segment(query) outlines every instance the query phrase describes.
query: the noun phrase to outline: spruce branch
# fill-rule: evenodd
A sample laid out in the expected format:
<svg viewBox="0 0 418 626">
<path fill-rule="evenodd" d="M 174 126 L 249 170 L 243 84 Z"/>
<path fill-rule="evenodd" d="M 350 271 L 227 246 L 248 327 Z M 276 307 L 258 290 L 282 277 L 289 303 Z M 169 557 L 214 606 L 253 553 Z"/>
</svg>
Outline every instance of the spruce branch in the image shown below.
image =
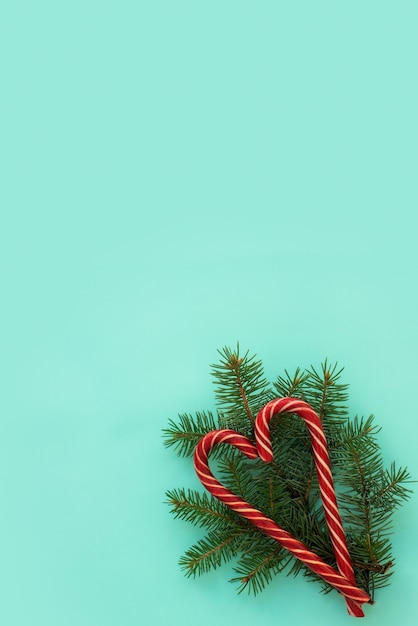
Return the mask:
<svg viewBox="0 0 418 626">
<path fill-rule="evenodd" d="M 292 377 L 286 369 L 284 375 L 285 376 L 278 375 L 277 379 L 274 385 L 278 395 L 284 397 L 292 397 L 304 399 L 304 393 L 306 389 L 306 384 L 309 378 L 309 374 L 303 371 L 298 367 Z"/>
<path fill-rule="evenodd" d="M 390 469 L 386 469 L 381 477 L 380 487 L 374 492 L 370 498 L 370 505 L 385 511 L 399 506 L 410 497 L 412 491 L 404 486 L 412 482 L 410 474 L 406 468 L 396 468 L 395 462 L 392 462 Z"/>
<path fill-rule="evenodd" d="M 164 443 L 165 447 L 173 447 L 179 456 L 192 456 L 195 448 L 200 439 L 206 434 L 218 426 L 211 411 L 206 412 L 197 412 L 195 417 L 186 413 L 180 414 L 178 424 L 169 418 L 169 428 L 163 429 Z"/>
<path fill-rule="evenodd" d="M 306 386 L 305 397 L 304 399 L 315 409 L 322 421 L 325 429 L 331 424 L 344 423 L 348 413 L 346 403 L 348 399 L 348 385 L 339 382 L 344 368 L 338 368 L 338 363 L 329 364 L 326 358 L 324 362 L 321 366 L 321 374 L 312 365 L 307 371 L 309 385 Z"/>
<path fill-rule="evenodd" d="M 179 563 L 186 576 L 195 576 L 207 572 L 211 569 L 215 569 L 225 562 L 236 556 L 240 537 L 246 530 L 242 528 L 238 528 L 231 532 L 227 530 L 215 531 L 210 531 L 206 536 L 190 547 L 180 559 Z"/>
<path fill-rule="evenodd" d="M 256 595 L 264 589 L 266 585 L 270 583 L 275 575 L 285 568 L 288 562 L 289 558 L 284 549 L 274 543 L 256 553 L 253 552 L 244 554 L 239 560 L 236 566 L 233 568 L 237 575 L 229 581 L 239 583 L 237 591 L 241 594 L 246 588 L 249 593 Z"/>
<path fill-rule="evenodd" d="M 388 584 L 393 571 L 394 559 L 389 535 L 392 531 L 394 513 L 410 496 L 411 477 L 406 468 L 392 464 L 385 469 L 377 437 L 381 428 L 375 425 L 373 417 L 348 419 L 348 386 L 341 381 L 343 369 L 326 361 L 319 368 L 297 369 L 292 376 L 286 369 L 271 386 L 265 378 L 261 361 L 247 352 L 241 357 L 238 344 L 236 349 L 224 348 L 219 351 L 221 361 L 212 367 L 218 406 L 217 418 L 210 411 L 179 415 L 178 421 L 171 420 L 164 431 L 165 445 L 172 448 L 181 456 L 190 456 L 201 437 L 215 428 L 232 428 L 253 439 L 252 427 L 258 411 L 276 395 L 297 397 L 311 404 L 321 418 L 326 434 L 339 507 L 353 564 L 357 584 L 374 596 L 376 590 Z M 263 463 L 260 459 L 248 460 L 232 446 L 217 446 L 213 452 L 215 473 L 227 488 L 262 512 L 304 543 L 326 562 L 336 568 L 335 558 L 324 513 L 309 433 L 303 420 L 293 414 L 280 414 L 271 421 L 270 429 L 274 458 L 272 463 Z M 207 535 L 190 548 L 180 559 L 180 565 L 187 575 L 199 575 L 232 559 L 236 560 L 234 582 L 238 582 L 238 593 L 246 589 L 256 595 L 282 571 L 290 575 L 303 574 L 309 580 L 319 581 L 325 594 L 334 589 L 247 521 L 209 494 L 189 489 L 167 490 L 167 501 L 175 517 L 207 529 Z"/>
<path fill-rule="evenodd" d="M 218 404 L 221 417 L 221 426 L 230 427 L 247 432 L 253 426 L 257 412 L 272 396 L 271 388 L 265 377 L 261 361 L 257 360 L 255 355 L 249 357 L 249 350 L 241 357 L 240 352 L 238 343 L 235 352 L 226 347 L 218 351 L 221 357 L 220 363 L 211 365 L 216 387 L 215 394 Z"/>
<path fill-rule="evenodd" d="M 373 423 L 373 415 L 365 420 L 356 418 L 352 422 L 348 422 L 340 432 L 331 451 L 331 455 L 337 468 L 336 474 L 345 490 L 339 496 L 341 515 L 350 540 L 349 547 L 353 558 L 356 577 L 369 591 L 373 599 L 375 590 L 388 584 L 388 579 L 392 574 L 393 557 L 391 551 L 391 546 L 388 536 L 392 530 L 394 510 L 411 495 L 411 490 L 405 486 L 410 482 L 410 476 L 407 470 L 403 468 L 397 469 L 393 462 L 389 470 L 385 470 L 376 437 L 379 430 Z"/>
<path fill-rule="evenodd" d="M 209 494 L 205 492 L 201 493 L 190 489 L 173 489 L 166 492 L 167 502 L 171 507 L 171 511 L 175 518 L 183 519 L 201 527 L 218 528 L 224 528 L 235 526 L 241 527 L 244 525 L 240 517 L 235 514 L 231 509 Z"/>
</svg>

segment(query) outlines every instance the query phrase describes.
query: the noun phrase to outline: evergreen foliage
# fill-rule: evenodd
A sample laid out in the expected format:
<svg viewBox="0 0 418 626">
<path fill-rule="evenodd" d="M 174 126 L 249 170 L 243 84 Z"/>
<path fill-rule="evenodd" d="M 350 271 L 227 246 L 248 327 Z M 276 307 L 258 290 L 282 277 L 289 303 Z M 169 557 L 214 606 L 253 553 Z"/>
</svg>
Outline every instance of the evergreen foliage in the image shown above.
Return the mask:
<svg viewBox="0 0 418 626">
<path fill-rule="evenodd" d="M 238 344 L 236 350 L 220 349 L 220 362 L 212 366 L 218 410 L 216 419 L 211 412 L 179 415 L 178 422 L 170 419 L 168 428 L 164 429 L 164 442 L 167 447 L 173 447 L 179 456 L 191 456 L 198 441 L 208 432 L 217 428 L 231 428 L 253 439 L 253 425 L 258 411 L 270 400 L 279 396 L 290 396 L 302 399 L 311 404 L 322 420 L 328 441 L 332 468 L 340 511 L 358 585 L 364 589 L 374 598 L 375 590 L 388 584 L 393 568 L 392 548 L 389 537 L 392 529 L 394 511 L 411 495 L 407 486 L 411 481 L 408 471 L 391 464 L 390 468 L 384 467 L 377 439 L 379 429 L 374 423 L 373 417 L 348 419 L 348 385 L 341 382 L 342 369 L 325 361 L 319 370 L 311 366 L 305 370 L 298 368 L 292 376 L 285 370 L 272 385 L 265 378 L 262 363 L 247 352 L 241 357 Z M 336 566 L 322 505 L 309 433 L 302 419 L 291 414 L 282 414 L 272 420 L 271 427 L 274 461 L 267 464 L 258 459 L 251 461 L 231 446 L 218 446 L 211 456 L 216 458 L 216 474 L 224 485 L 267 515 L 300 540 L 332 566 Z M 238 591 L 260 592 L 281 571 L 294 575 L 302 573 L 309 579 L 319 581 L 325 593 L 333 589 L 274 541 L 208 493 L 182 489 L 172 489 L 166 493 L 173 516 L 207 529 L 207 534 L 181 556 L 180 565 L 187 575 L 199 575 L 234 558 L 235 575 L 231 580 L 238 584 Z"/>
</svg>

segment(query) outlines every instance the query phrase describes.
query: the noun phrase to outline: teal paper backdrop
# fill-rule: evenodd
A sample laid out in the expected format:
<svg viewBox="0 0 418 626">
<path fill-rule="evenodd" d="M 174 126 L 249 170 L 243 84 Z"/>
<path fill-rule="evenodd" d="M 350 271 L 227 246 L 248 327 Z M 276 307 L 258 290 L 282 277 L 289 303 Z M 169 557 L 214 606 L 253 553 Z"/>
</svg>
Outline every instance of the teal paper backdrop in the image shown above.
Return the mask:
<svg viewBox="0 0 418 626">
<path fill-rule="evenodd" d="M 161 430 L 177 413 L 215 408 L 209 368 L 221 346 L 240 343 L 264 360 L 267 376 L 327 359 L 343 364 L 351 392 L 350 413 L 375 414 L 385 459 L 395 459 L 418 479 L 417 188 L 418 143 L 417 6 L 414 1 L 280 1 L 14 0 L 0 8 L 1 117 L 0 254 L 1 281 L 0 462 L 0 622 L 6 626 L 210 626 L 351 624 L 341 596 L 320 594 L 318 585 L 279 576 L 261 596 L 236 595 L 228 565 L 197 580 L 185 580 L 176 561 L 201 531 L 171 517 L 163 496 L 167 488 L 198 485 L 190 462 L 163 448 Z M 378 592 L 376 606 L 367 608 L 367 625 L 416 624 L 418 495 L 398 511 L 393 541 L 397 567 L 391 586 Z"/>
</svg>

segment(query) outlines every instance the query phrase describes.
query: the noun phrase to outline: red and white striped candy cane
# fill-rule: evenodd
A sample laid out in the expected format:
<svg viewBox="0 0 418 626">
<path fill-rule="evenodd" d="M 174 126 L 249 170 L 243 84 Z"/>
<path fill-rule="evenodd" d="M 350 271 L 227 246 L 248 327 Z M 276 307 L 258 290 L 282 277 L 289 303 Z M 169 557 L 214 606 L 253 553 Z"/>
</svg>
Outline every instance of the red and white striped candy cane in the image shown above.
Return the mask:
<svg viewBox="0 0 418 626">
<path fill-rule="evenodd" d="M 262 531 L 276 540 L 286 549 L 303 562 L 312 570 L 344 595 L 350 607 L 351 615 L 362 616 L 361 604 L 370 600 L 369 595 L 357 587 L 354 580 L 335 570 L 329 565 L 324 562 L 301 542 L 296 539 L 272 520 L 227 489 L 214 477 L 209 467 L 209 454 L 213 447 L 221 443 L 227 443 L 234 446 L 252 460 L 259 456 L 264 460 L 271 460 L 271 455 L 265 438 L 268 434 L 268 420 L 261 422 L 261 411 L 259 415 L 261 429 L 264 434 L 258 448 L 246 437 L 232 430 L 215 430 L 204 436 L 196 447 L 194 461 L 197 474 L 202 483 L 208 491 L 235 511 L 250 521 Z M 264 458 L 260 453 L 261 448 L 263 452 Z"/>
<path fill-rule="evenodd" d="M 273 453 L 271 444 L 269 424 L 274 415 L 285 412 L 295 413 L 304 420 L 310 433 L 321 495 L 326 518 L 339 572 L 355 586 L 355 580 L 354 573 L 338 508 L 330 465 L 327 443 L 321 420 L 317 414 L 309 404 L 300 400 L 292 398 L 279 398 L 268 403 L 258 414 L 255 425 L 255 432 L 258 454 L 263 461 L 268 462 L 273 461 Z M 361 607 L 346 594 L 348 613 L 358 616 L 364 616 Z"/>
</svg>

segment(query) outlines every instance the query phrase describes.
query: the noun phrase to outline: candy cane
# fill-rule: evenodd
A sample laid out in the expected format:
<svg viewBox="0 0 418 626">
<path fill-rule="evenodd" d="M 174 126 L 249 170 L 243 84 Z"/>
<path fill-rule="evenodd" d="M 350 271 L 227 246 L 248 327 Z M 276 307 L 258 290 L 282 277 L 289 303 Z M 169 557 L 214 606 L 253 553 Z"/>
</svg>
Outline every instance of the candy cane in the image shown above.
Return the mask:
<svg viewBox="0 0 418 626">
<path fill-rule="evenodd" d="M 326 439 L 321 420 L 317 414 L 309 404 L 300 400 L 291 398 L 281 398 L 269 402 L 258 414 L 255 425 L 255 432 L 258 454 L 263 461 L 268 462 L 273 461 L 273 453 L 271 443 L 269 425 L 270 421 L 275 414 L 286 412 L 295 413 L 304 420 L 310 433 L 321 495 L 326 518 L 339 572 L 355 586 L 355 577 L 337 504 Z M 350 614 L 358 616 L 359 607 L 347 597 L 347 607 Z"/>
<path fill-rule="evenodd" d="M 213 447 L 221 443 L 227 443 L 234 446 L 252 460 L 259 456 L 265 461 L 272 460 L 271 447 L 269 449 L 268 428 L 268 421 L 280 408 L 270 414 L 271 402 L 264 409 L 270 408 L 265 414 L 260 413 L 256 421 L 256 430 L 259 434 L 258 448 L 249 439 L 232 430 L 215 430 L 204 436 L 196 447 L 194 461 L 196 471 L 199 478 L 208 491 L 235 511 L 248 520 L 265 533 L 275 539 L 281 545 L 304 563 L 308 567 L 345 596 L 350 613 L 359 617 L 363 615 L 361 604 L 370 600 L 370 596 L 356 586 L 354 578 L 338 572 L 324 562 L 301 542 L 295 538 L 272 520 L 227 489 L 213 475 L 209 467 L 209 454 Z M 304 404 L 304 408 L 310 406 Z M 295 412 L 293 405 L 291 410 Z"/>
</svg>

